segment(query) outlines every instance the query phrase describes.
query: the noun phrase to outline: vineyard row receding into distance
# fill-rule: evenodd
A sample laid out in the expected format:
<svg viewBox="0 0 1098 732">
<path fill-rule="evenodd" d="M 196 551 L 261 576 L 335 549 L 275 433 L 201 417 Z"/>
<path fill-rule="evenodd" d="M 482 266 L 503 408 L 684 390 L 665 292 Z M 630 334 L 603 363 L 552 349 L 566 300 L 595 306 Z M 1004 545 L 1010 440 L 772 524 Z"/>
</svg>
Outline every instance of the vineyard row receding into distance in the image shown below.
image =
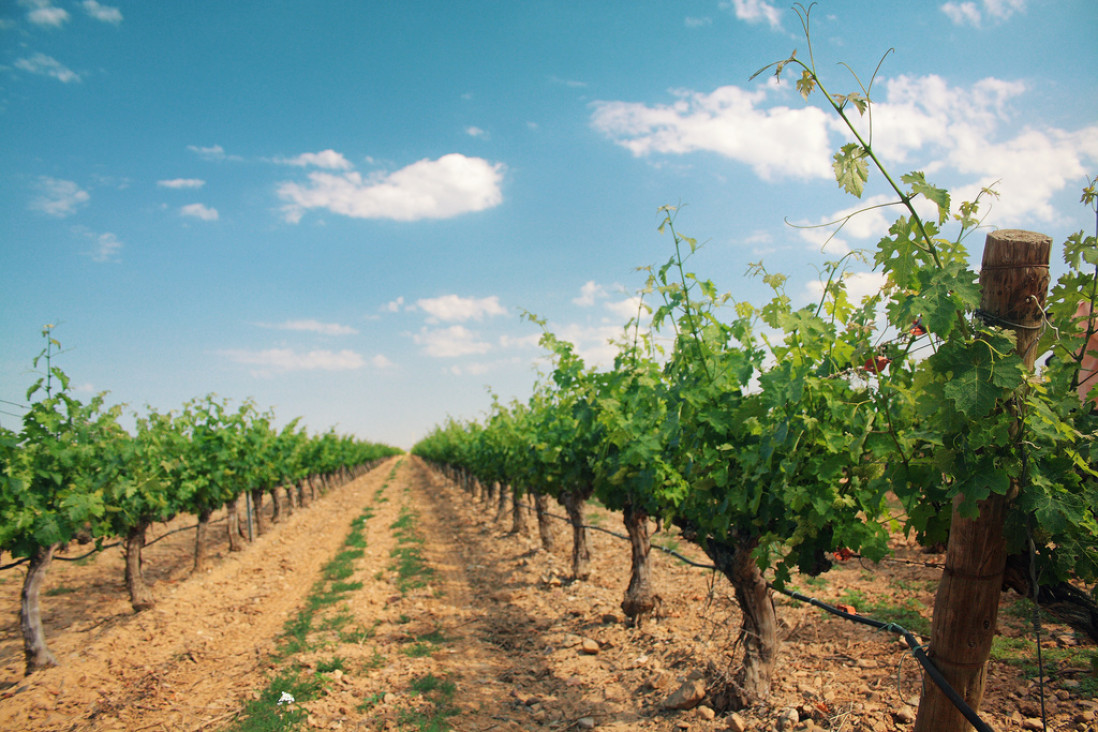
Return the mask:
<svg viewBox="0 0 1098 732">
<path fill-rule="evenodd" d="M 136 429 L 132 435 L 120 425 L 121 406 L 105 407 L 103 394 L 85 403 L 71 395 L 69 377 L 53 362 L 60 345 L 47 325 L 42 332 L 47 344 L 33 364 L 44 371 L 27 392 L 29 405 L 19 433 L 0 427 L 0 549 L 16 559 L 3 569 L 26 564 L 19 612 L 27 674 L 57 663 L 47 644 L 40 608 L 41 585 L 58 548 L 75 541 L 102 549 L 108 539 L 117 538 L 124 544 L 126 585 L 134 611 L 152 608 L 155 599 L 144 578 L 142 556 L 149 527 L 184 513 L 196 515 L 194 571 L 203 571 L 208 565 L 206 536 L 214 510 L 225 507 L 229 551 L 240 551 L 244 541 L 265 530 L 260 509 L 267 494 L 273 501 L 272 521 L 361 474 L 382 459 L 401 452 L 396 448 L 337 435 L 334 431 L 310 437 L 294 419 L 279 431 L 273 428 L 274 414 L 246 401 L 234 410 L 229 402 L 211 395 L 187 402 L 179 412 L 162 413 L 151 409 L 136 418 Z M 246 527 L 239 522 L 238 502 L 243 497 L 248 506 Z"/>
<path fill-rule="evenodd" d="M 794 568 L 810 576 L 827 571 L 836 552 L 882 559 L 893 531 L 909 533 L 928 546 L 947 545 L 946 565 L 936 599 L 928 655 L 964 705 L 925 678 L 915 730 L 926 732 L 970 730 L 964 706 L 979 710 L 1003 586 L 1035 598 L 1071 598 L 1094 629 L 1098 572 L 1098 412 L 1094 409 L 1098 243 L 1080 231 L 1062 245 L 1066 273 L 1050 282 L 1051 238 L 1022 230 L 989 232 L 978 274 L 964 243 L 982 225 L 992 189 L 954 208 L 950 194 L 916 171 L 895 179 L 883 165 L 872 143 L 872 79 L 850 95 L 829 92 L 812 58 L 794 54 L 759 71 L 793 75 L 804 99 L 818 93 L 844 126 L 850 139 L 834 156 L 835 179 L 845 191 L 860 198 L 873 168 L 890 190 L 901 213 L 872 253 L 854 252 L 826 265 L 819 302 L 796 309 L 780 275 L 753 264 L 750 271 L 773 289 L 773 299 L 761 305 L 740 300 L 690 269 L 698 241 L 679 232 L 675 207 L 665 207 L 660 231 L 671 236 L 674 251 L 664 265 L 649 267 L 636 316 L 624 328 L 612 368 L 589 368 L 572 344 L 558 337 L 534 314 L 552 363 L 526 402 L 498 403 L 481 422 L 449 420 L 413 448 L 412 452 L 452 471 L 454 479 L 531 494 L 540 513 L 547 496 L 561 501 L 574 527 L 573 578 L 586 578 L 588 558 L 581 518 L 583 503 L 593 497 L 622 516 L 632 547 L 632 571 L 621 609 L 637 623 L 657 605 L 649 564 L 648 517 L 678 526 L 731 582 L 742 616 L 738 668 L 712 696 L 718 709 L 740 709 L 766 699 L 780 658 L 779 629 L 770 586 L 784 587 Z M 887 280 L 880 291 L 855 303 L 845 282 L 853 260 L 869 257 Z M 1095 210 L 1095 183 L 1090 181 L 1081 202 Z M 810 10 L 796 6 L 808 38 Z"/>
</svg>

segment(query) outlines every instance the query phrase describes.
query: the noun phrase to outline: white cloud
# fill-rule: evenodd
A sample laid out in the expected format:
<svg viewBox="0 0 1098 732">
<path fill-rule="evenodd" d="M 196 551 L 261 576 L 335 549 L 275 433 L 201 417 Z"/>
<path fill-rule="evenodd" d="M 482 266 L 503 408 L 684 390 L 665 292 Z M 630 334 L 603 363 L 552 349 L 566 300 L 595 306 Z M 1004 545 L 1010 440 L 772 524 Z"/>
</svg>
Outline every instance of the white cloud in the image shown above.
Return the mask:
<svg viewBox="0 0 1098 732">
<path fill-rule="evenodd" d="M 184 216 L 193 217 L 205 221 L 214 221 L 219 219 L 219 212 L 214 208 L 208 207 L 201 203 L 194 203 L 181 207 L 180 214 Z"/>
<path fill-rule="evenodd" d="M 415 305 L 429 314 L 428 322 L 432 323 L 443 322 L 462 322 L 470 320 L 483 320 L 485 316 L 505 315 L 508 311 L 500 304 L 497 295 L 484 298 L 465 298 L 455 295 L 446 295 L 438 298 L 418 299 Z"/>
<path fill-rule="evenodd" d="M 449 358 L 470 355 L 479 355 L 489 352 L 492 347 L 489 343 L 480 339 L 479 335 L 460 325 L 456 325 L 447 328 L 430 330 L 426 328 L 422 328 L 419 333 L 413 335 L 413 339 L 416 344 L 423 346 L 427 355 L 438 358 Z"/>
<path fill-rule="evenodd" d="M 712 24 L 712 19 L 708 17 L 697 17 L 687 16 L 684 20 L 684 25 L 688 28 L 695 28 L 708 26 Z"/>
<path fill-rule="evenodd" d="M 487 138 L 489 134 L 481 128 L 474 126 L 469 126 L 464 129 L 466 134 L 472 137 Z"/>
<path fill-rule="evenodd" d="M 123 19 L 121 11 L 116 7 L 102 5 L 95 0 L 84 0 L 82 5 L 87 14 L 94 19 L 104 22 L 116 25 L 120 24 Z"/>
<path fill-rule="evenodd" d="M 641 311 L 641 306 L 642 298 L 639 296 L 632 296 L 623 300 L 606 303 L 605 307 L 620 320 L 622 326 L 631 319 L 639 316 L 643 317 L 645 313 Z"/>
<path fill-rule="evenodd" d="M 64 218 L 74 214 L 79 207 L 87 203 L 90 198 L 89 194 L 72 181 L 41 176 L 36 186 L 40 194 L 31 201 L 30 208 L 57 218 Z"/>
<path fill-rule="evenodd" d="M 500 348 L 505 350 L 512 349 L 522 350 L 539 348 L 541 333 L 536 332 L 530 334 L 516 337 L 505 334 L 500 336 L 498 341 Z"/>
<path fill-rule="evenodd" d="M 66 10 L 51 5 L 49 0 L 20 0 L 20 4 L 29 9 L 27 16 L 29 22 L 40 26 L 59 27 L 69 20 L 70 16 Z"/>
<path fill-rule="evenodd" d="M 989 17 L 997 21 L 1004 21 L 1008 19 L 1016 12 L 1025 12 L 1026 0 L 983 0 L 983 13 L 977 3 L 972 1 L 956 2 L 947 2 L 939 7 L 955 25 L 970 25 L 974 27 L 981 27 L 984 12 Z"/>
<path fill-rule="evenodd" d="M 963 25 L 967 24 L 975 27 L 979 27 L 981 20 L 980 12 L 975 2 L 946 2 L 940 8 L 955 25 Z"/>
<path fill-rule="evenodd" d="M 928 179 L 967 192 L 998 181 L 1000 195 L 991 224 L 1024 226 L 1027 219 L 1050 220 L 1055 216 L 1051 197 L 1092 170 L 1098 160 L 1098 124 L 1075 130 L 1021 127 L 1015 122 L 1028 90 L 1024 82 L 986 78 L 968 86 L 953 86 L 937 75 L 905 76 L 879 80 L 883 90 L 873 108 L 873 142 L 875 151 L 895 173 L 916 166 L 927 174 Z M 591 125 L 640 157 L 655 154 L 680 155 L 695 152 L 716 153 L 748 164 L 763 181 L 781 176 L 832 179 L 831 154 L 839 146 L 840 124 L 815 107 L 792 110 L 783 106 L 764 107 L 774 86 L 750 92 L 731 86 L 706 94 L 687 91 L 675 92 L 679 99 L 671 105 L 650 105 L 622 102 L 597 102 Z M 954 208 L 970 196 L 954 196 Z M 869 124 L 867 117 L 854 119 L 863 128 Z M 881 181 L 871 173 L 870 189 Z M 804 237 L 822 243 L 817 232 Z M 833 243 L 833 251 L 842 251 L 842 241 Z M 1019 6 L 1003 4 L 1001 13 Z"/>
<path fill-rule="evenodd" d="M 274 162 L 301 167 L 309 166 L 335 170 L 349 170 L 354 166 L 341 154 L 331 149 L 327 149 L 316 153 L 304 153 L 293 158 L 278 158 Z"/>
<path fill-rule="evenodd" d="M 781 25 L 780 12 L 777 8 L 764 0 L 731 0 L 731 2 L 723 2 L 719 5 L 725 10 L 732 9 L 737 19 L 750 23 L 767 22 L 773 30 L 780 29 Z"/>
<path fill-rule="evenodd" d="M 388 312 L 398 312 L 404 304 L 404 296 L 400 296 L 381 307 L 381 310 Z"/>
<path fill-rule="evenodd" d="M 848 297 L 854 303 L 860 303 L 863 297 L 876 295 L 886 283 L 886 276 L 879 272 L 847 272 L 843 278 L 846 285 Z M 807 283 L 806 290 L 807 300 L 818 303 L 823 294 L 826 282 L 819 280 L 814 280 Z"/>
<path fill-rule="evenodd" d="M 109 232 L 98 234 L 82 226 L 72 226 L 73 233 L 88 239 L 93 243 L 93 248 L 84 253 L 94 261 L 99 262 L 119 261 L 119 251 L 125 246 L 114 233 Z"/>
<path fill-rule="evenodd" d="M 326 371 L 335 371 L 356 370 L 366 365 L 365 359 L 359 354 L 350 350 L 343 350 L 336 352 L 328 350 L 317 350 L 305 352 L 298 352 L 291 349 L 274 348 L 256 351 L 240 349 L 223 350 L 219 353 L 236 363 L 259 367 L 254 373 L 258 375 L 267 375 L 273 372 L 278 373 L 321 370 Z"/>
<path fill-rule="evenodd" d="M 370 363 L 376 368 L 381 369 L 393 368 L 396 365 L 392 361 L 382 354 L 377 354 L 370 359 Z"/>
<path fill-rule="evenodd" d="M 325 335 L 349 335 L 358 334 L 358 330 L 352 327 L 336 323 L 326 323 L 313 319 L 297 319 L 275 324 L 259 323 L 260 327 L 282 330 L 301 331 L 319 333 Z"/>
<path fill-rule="evenodd" d="M 339 214 L 356 218 L 375 218 L 405 221 L 451 217 L 496 206 L 502 202 L 501 183 L 505 166 L 454 153 L 435 160 L 424 159 L 392 173 L 363 176 L 355 171 L 338 174 L 315 172 L 309 174 L 307 183 L 285 182 L 278 189 L 279 196 L 287 202 L 283 209 L 287 221 L 296 224 L 309 209 L 321 208 Z"/>
<path fill-rule="evenodd" d="M 1024 12 L 1026 3 L 1026 0 L 983 0 L 985 8 L 988 14 L 999 19 L 1007 19 L 1016 12 Z"/>
<path fill-rule="evenodd" d="M 800 178 L 829 178 L 832 174 L 830 160 L 832 152 L 828 133 L 830 120 L 822 110 L 814 107 L 791 108 L 783 106 L 764 108 L 768 93 L 766 89 L 748 91 L 735 86 L 723 86 L 708 94 L 682 90 L 672 91 L 679 100 L 666 106 L 614 101 L 595 102 L 591 125 L 639 157 L 656 153 L 683 154 L 699 151 L 713 152 L 749 165 L 764 181 L 786 176 Z"/>
<path fill-rule="evenodd" d="M 55 59 L 42 53 L 37 53 L 28 58 L 20 58 L 14 61 L 14 66 L 24 71 L 35 74 L 52 77 L 64 83 L 80 82 L 82 77 Z"/>
<path fill-rule="evenodd" d="M 607 298 L 607 293 L 604 287 L 592 280 L 587 282 L 582 286 L 580 296 L 572 299 L 572 303 L 582 307 L 589 307 L 595 305 L 596 299 Z"/>
<path fill-rule="evenodd" d="M 213 161 L 221 161 L 228 160 L 239 161 L 241 157 L 227 154 L 222 146 L 216 145 L 205 147 L 202 146 L 188 145 L 187 149 L 195 153 L 204 160 Z"/>
<path fill-rule="evenodd" d="M 191 189 L 200 188 L 205 185 L 205 181 L 201 179 L 194 179 L 176 178 L 178 179 L 162 180 L 157 182 L 157 186 L 173 189 Z"/>
<path fill-rule="evenodd" d="M 886 81 L 886 101 L 874 106 L 875 146 L 886 162 L 907 163 L 917 155 L 928 173 L 944 170 L 962 174 L 971 182 L 955 185 L 954 208 L 962 200 L 971 199 L 980 187 L 994 183 L 1000 197 L 994 204 L 994 216 L 989 221 L 998 225 L 1025 225 L 1027 220 L 1051 221 L 1055 216 L 1051 198 L 1076 180 L 1083 179 L 1098 160 L 1098 124 L 1073 131 L 1024 127 L 1014 132 L 1002 133 L 1012 120 L 1012 104 L 1022 102 L 1026 90 L 1025 83 L 986 78 L 969 87 L 953 87 L 938 76 L 914 77 L 902 76 Z"/>
<path fill-rule="evenodd" d="M 95 237 L 96 247 L 90 255 L 94 261 L 99 262 L 116 261 L 119 253 L 123 246 L 122 242 L 118 240 L 115 234 L 107 232 Z"/>
</svg>

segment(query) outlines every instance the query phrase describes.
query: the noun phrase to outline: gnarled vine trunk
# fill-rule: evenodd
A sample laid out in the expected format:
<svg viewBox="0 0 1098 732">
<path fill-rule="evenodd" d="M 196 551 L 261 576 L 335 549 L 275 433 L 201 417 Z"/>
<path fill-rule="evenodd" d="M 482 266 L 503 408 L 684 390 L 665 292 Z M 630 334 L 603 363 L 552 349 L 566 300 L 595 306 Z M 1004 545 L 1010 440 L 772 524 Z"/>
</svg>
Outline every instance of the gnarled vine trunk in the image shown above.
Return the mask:
<svg viewBox="0 0 1098 732">
<path fill-rule="evenodd" d="M 255 535 L 257 537 L 263 534 L 267 529 L 265 520 L 263 514 L 263 498 L 266 490 L 261 489 L 254 489 L 251 491 L 252 499 L 252 510 L 254 519 Z"/>
<path fill-rule="evenodd" d="M 38 547 L 29 558 L 28 566 L 21 593 L 20 622 L 24 641 L 25 663 L 25 674 L 28 675 L 46 667 L 57 665 L 57 661 L 47 646 L 44 629 L 41 618 L 40 603 L 41 586 L 58 544 L 54 544 L 47 547 Z"/>
<path fill-rule="evenodd" d="M 538 524 L 538 531 L 542 549 L 546 551 L 552 550 L 553 546 L 553 537 L 549 521 L 548 508 L 548 497 L 541 493 L 533 493 Z"/>
<path fill-rule="evenodd" d="M 285 511 L 287 516 L 293 515 L 294 510 L 297 506 L 297 501 L 298 493 L 296 483 L 291 483 L 285 486 L 286 502 Z"/>
<path fill-rule="evenodd" d="M 503 483 L 498 483 L 498 491 L 499 489 L 497 508 L 494 520 L 498 522 L 503 518 L 506 512 L 507 488 Z"/>
<path fill-rule="evenodd" d="M 512 526 L 509 533 L 516 535 L 525 533 L 526 525 L 521 498 L 520 491 L 516 490 L 512 487 Z"/>
<path fill-rule="evenodd" d="M 244 547 L 240 530 L 240 525 L 238 509 L 238 498 L 234 497 L 225 502 L 225 507 L 227 514 L 228 545 L 229 551 L 234 552 L 242 551 Z"/>
<path fill-rule="evenodd" d="M 283 495 L 283 488 L 280 486 L 275 488 L 271 491 L 272 501 L 272 515 L 271 520 L 272 524 L 281 522 L 283 512 L 283 503 L 285 499 Z"/>
<path fill-rule="evenodd" d="M 586 530 L 583 521 L 582 509 L 588 494 L 578 491 L 566 491 L 561 493 L 560 500 L 565 508 L 572 526 L 573 541 L 572 564 L 572 580 L 587 580 L 590 575 L 589 563 L 590 559 Z"/>
<path fill-rule="evenodd" d="M 743 537 L 724 542 L 711 538 L 705 541 L 703 548 L 717 567 L 731 581 L 742 616 L 740 632 L 736 644 L 744 649 L 742 663 L 725 685 L 711 694 L 714 708 L 721 711 L 743 709 L 769 697 L 772 679 L 780 645 L 776 612 L 771 593 L 752 554 L 758 543 L 757 537 Z"/>
<path fill-rule="evenodd" d="M 650 554 L 651 546 L 647 522 L 649 517 L 646 512 L 629 503 L 623 509 L 623 522 L 629 537 L 631 548 L 631 572 L 630 581 L 620 606 L 631 623 L 639 627 L 645 615 L 653 612 L 659 599 L 652 591 Z"/>
<path fill-rule="evenodd" d="M 1042 585 L 1037 588 L 1037 600 L 1042 610 L 1047 611 L 1059 621 L 1088 636 L 1092 642 L 1098 642 L 1098 603 L 1085 591 L 1074 586 L 1067 582 L 1059 582 L 1049 585 Z M 1024 597 L 1033 599 L 1034 591 L 1029 568 L 1029 556 L 1018 554 L 1007 557 L 1003 583 L 1004 589 L 1012 589 Z"/>
<path fill-rule="evenodd" d="M 195 539 L 194 565 L 193 572 L 205 571 L 208 563 L 208 554 L 206 544 L 211 513 L 209 509 L 199 511 Z"/>
<path fill-rule="evenodd" d="M 152 592 L 143 575 L 142 556 L 143 549 L 146 542 L 147 522 L 140 522 L 128 532 L 124 543 L 125 563 L 125 584 L 131 600 L 131 605 L 136 613 L 156 606 Z"/>
</svg>

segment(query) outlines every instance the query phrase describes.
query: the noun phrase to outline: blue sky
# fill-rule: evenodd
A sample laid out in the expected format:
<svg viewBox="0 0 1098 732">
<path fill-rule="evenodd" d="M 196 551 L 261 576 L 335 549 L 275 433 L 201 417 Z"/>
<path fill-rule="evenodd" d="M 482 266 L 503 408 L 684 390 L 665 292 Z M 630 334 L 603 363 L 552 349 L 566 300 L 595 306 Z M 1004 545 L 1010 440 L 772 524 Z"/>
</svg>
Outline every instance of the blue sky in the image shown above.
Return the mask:
<svg viewBox="0 0 1098 732">
<path fill-rule="evenodd" d="M 489 386 L 504 399 L 527 397 L 536 374 L 538 330 L 519 315 L 535 312 L 595 362 L 611 358 L 606 342 L 626 323 L 643 277 L 634 268 L 666 260 L 672 241 L 656 232 L 660 205 L 680 205 L 678 229 L 704 242 L 693 269 L 741 299 L 762 301 L 765 288 L 743 275 L 750 261 L 790 275 L 789 294 L 807 302 L 821 264 L 851 248 L 870 247 L 888 230 L 888 212 L 866 213 L 821 249 L 822 235 L 783 222 L 820 223 L 857 206 L 831 179 L 831 155 L 845 140 L 833 117 L 769 75 L 748 81 L 759 67 L 807 49 L 797 17 L 787 5 L 755 0 L 547 2 L 297 1 L 213 3 L 45 0 L 1 0 L 0 22 L 0 424 L 15 428 L 43 325 L 51 322 L 67 351 L 59 361 L 83 395 L 108 390 L 110 402 L 167 410 L 208 392 L 273 408 L 279 418 L 407 447 L 448 416 L 478 419 L 490 405 Z M 812 9 L 813 51 L 832 92 L 856 90 L 843 61 L 866 80 L 890 47 L 875 86 L 874 142 L 895 174 L 920 169 L 962 201 L 996 180 L 1001 194 L 986 223 L 1043 231 L 1057 240 L 1094 222 L 1077 200 L 1088 177 L 1098 172 L 1098 4 L 1090 0 L 887 3 L 832 0 Z M 885 200 L 879 179 L 863 195 L 864 204 Z M 867 290 L 879 281 L 868 270 L 853 281 Z M 983 242 L 971 239 L 976 262 Z"/>
</svg>

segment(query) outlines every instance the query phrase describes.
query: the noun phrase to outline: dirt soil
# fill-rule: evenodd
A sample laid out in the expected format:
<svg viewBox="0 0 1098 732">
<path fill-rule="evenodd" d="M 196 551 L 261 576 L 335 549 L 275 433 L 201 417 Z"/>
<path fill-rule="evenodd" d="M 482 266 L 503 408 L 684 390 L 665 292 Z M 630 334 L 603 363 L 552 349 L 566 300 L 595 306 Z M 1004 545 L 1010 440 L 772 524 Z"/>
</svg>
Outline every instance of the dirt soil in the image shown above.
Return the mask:
<svg viewBox="0 0 1098 732">
<path fill-rule="evenodd" d="M 228 553 L 223 522 L 210 527 L 213 569 L 192 577 L 193 530 L 172 534 L 146 549 L 146 573 L 155 583 L 156 608 L 135 615 L 124 592 L 121 547 L 80 563 L 54 562 L 46 581 L 43 612 L 49 644 L 62 665 L 25 677 L 17 612 L 22 570 L 0 573 L 0 607 L 9 608 L 0 627 L 0 730 L 218 730 L 232 727 L 288 661 L 275 655 L 287 626 L 300 612 L 364 509 L 366 546 L 340 603 L 318 611 L 317 627 L 345 628 L 314 642 L 291 662 L 324 682 L 318 698 L 298 702 L 308 728 L 357 730 L 444 729 L 506 732 L 531 729 L 680 730 L 912 730 L 920 683 L 917 665 L 895 637 L 825 615 L 818 609 L 778 599 L 785 641 L 769 702 L 735 714 L 714 712 L 704 699 L 691 709 L 666 709 L 666 702 L 683 687 L 703 689 L 730 666 L 739 619 L 726 581 L 654 550 L 654 581 L 662 599 L 662 616 L 637 628 L 626 627 L 619 605 L 628 577 L 629 543 L 603 532 L 591 532 L 592 578 L 570 584 L 570 526 L 554 521 L 555 549 L 541 552 L 532 515 L 524 533 L 512 534 L 510 512 L 496 520 L 496 506 L 476 502 L 414 457 L 394 458 L 280 522 L 239 553 Z M 939 570 L 922 566 L 943 557 L 924 554 L 898 536 L 895 557 L 917 564 L 846 562 L 819 579 L 797 578 L 799 590 L 825 600 L 875 607 L 903 607 L 928 619 Z M 1042 628 L 1047 666 L 1056 676 L 1045 688 L 1048 730 L 1097 730 L 1094 672 L 1085 665 L 1093 649 L 1061 625 Z M 982 716 L 995 730 L 1040 729 L 1039 687 L 1019 662 L 991 662 Z M 431 574 L 423 585 L 408 587 L 394 558 L 400 538 L 395 527 L 410 516 L 414 536 Z M 999 631 L 1022 645 L 1028 619 L 1005 595 Z M 620 516 L 591 506 L 588 523 L 621 532 Z M 702 554 L 673 535 L 658 534 L 656 541 L 677 543 L 677 550 L 702 562 Z M 193 523 L 191 516 L 150 530 L 149 540 Z"/>
</svg>

